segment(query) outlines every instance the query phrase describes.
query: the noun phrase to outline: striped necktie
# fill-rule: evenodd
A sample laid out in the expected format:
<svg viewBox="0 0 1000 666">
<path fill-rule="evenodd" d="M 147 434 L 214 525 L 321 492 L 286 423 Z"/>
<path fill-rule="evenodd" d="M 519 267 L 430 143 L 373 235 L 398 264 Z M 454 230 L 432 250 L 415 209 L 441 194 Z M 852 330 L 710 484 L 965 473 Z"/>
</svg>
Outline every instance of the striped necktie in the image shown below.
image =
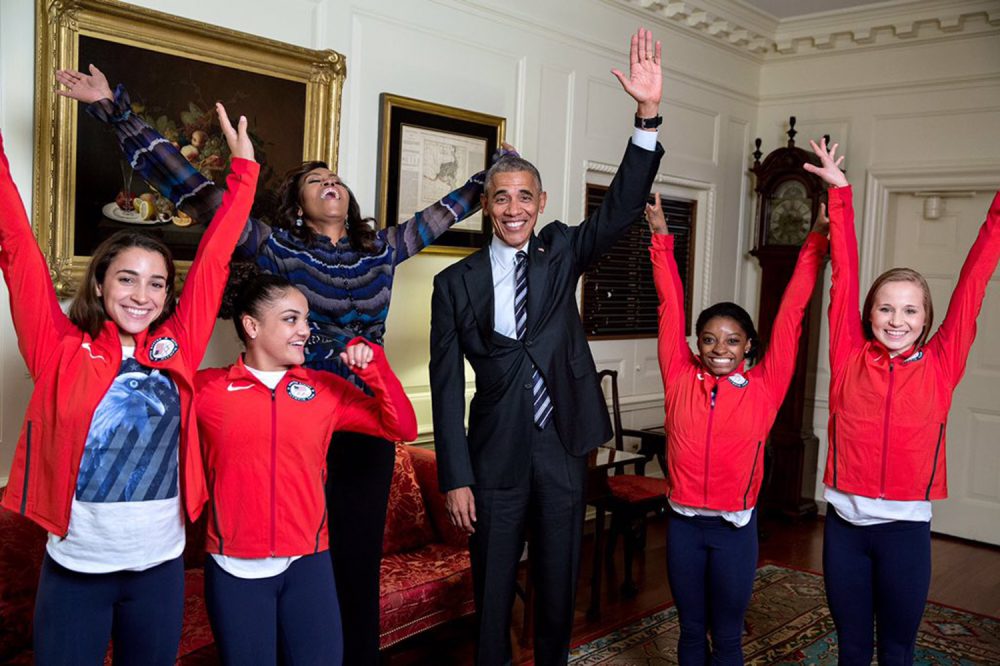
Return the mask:
<svg viewBox="0 0 1000 666">
<path fill-rule="evenodd" d="M 527 297 L 527 254 L 523 250 L 516 253 L 515 272 L 515 289 L 514 308 L 517 340 L 523 340 L 526 331 Z M 545 429 L 552 417 L 553 408 L 545 382 L 538 369 L 533 365 L 532 387 L 533 395 L 533 419 L 538 429 Z"/>
</svg>

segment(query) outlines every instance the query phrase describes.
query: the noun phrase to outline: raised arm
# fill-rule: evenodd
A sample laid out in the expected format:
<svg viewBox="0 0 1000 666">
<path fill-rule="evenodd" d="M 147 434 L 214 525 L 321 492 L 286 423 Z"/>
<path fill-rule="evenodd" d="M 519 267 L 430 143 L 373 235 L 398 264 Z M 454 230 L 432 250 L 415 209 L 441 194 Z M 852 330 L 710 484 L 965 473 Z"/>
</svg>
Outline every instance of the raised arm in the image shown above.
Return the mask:
<svg viewBox="0 0 1000 666">
<path fill-rule="evenodd" d="M 158 132 L 132 111 L 129 95 L 124 86 L 119 84 L 113 93 L 104 74 L 95 65 L 89 65 L 89 75 L 73 70 L 57 70 L 55 79 L 63 88 L 55 90 L 59 94 L 86 104 L 87 113 L 110 126 L 123 157 L 149 185 L 201 224 L 208 224 L 223 202 L 224 191 L 195 168 L 173 143 Z M 248 217 L 235 254 L 240 258 L 254 258 L 259 247 L 272 231 L 266 223 Z"/>
<path fill-rule="evenodd" d="M 447 194 L 441 199 L 404 222 L 388 229 L 386 233 L 388 242 L 396 249 L 394 262 L 397 264 L 413 256 L 432 244 L 455 224 L 475 213 L 480 207 L 486 170 L 482 170 L 473 175 L 463 186 Z M 518 155 L 513 147 L 505 143 L 493 154 L 491 162 L 494 163 L 504 155 Z"/>
<path fill-rule="evenodd" d="M 610 249 L 614 244 L 643 213 L 645 203 L 663 151 L 656 139 L 656 127 L 648 129 L 637 129 L 627 148 L 624 158 L 599 208 L 580 225 L 570 230 L 579 273 L 585 271 Z M 628 95 L 636 101 L 636 119 L 648 120 L 658 118 L 662 92 L 661 43 L 653 40 L 651 31 L 640 28 L 630 39 L 630 69 L 627 77 L 617 69 L 611 70 Z"/>
<path fill-rule="evenodd" d="M 0 135 L 0 267 L 9 292 L 12 317 L 20 352 L 33 378 L 40 372 L 48 355 L 56 349 L 58 341 L 74 328 L 60 308 L 46 262 L 37 243 L 20 196 L 11 176 L 8 160 L 3 148 L 3 139 Z"/>
<path fill-rule="evenodd" d="M 665 385 L 683 368 L 685 362 L 693 356 L 687 343 L 685 333 L 686 324 L 685 319 L 684 292 L 674 254 L 674 237 L 669 233 L 660 200 L 660 195 L 656 192 L 654 205 L 646 205 L 646 217 L 652 234 L 650 256 L 653 267 L 653 277 L 658 296 L 658 355 L 662 378 Z"/>
<path fill-rule="evenodd" d="M 337 376 L 330 376 L 344 386 L 344 403 L 335 416 L 334 428 L 364 433 L 394 441 L 413 441 L 417 434 L 416 417 L 412 406 L 399 380 L 389 365 L 382 348 L 361 338 L 354 338 L 341 354 L 341 360 L 353 370 L 372 390 L 374 397 L 367 395 Z"/>
<path fill-rule="evenodd" d="M 775 407 L 780 407 L 795 369 L 804 313 L 811 299 L 817 278 L 821 270 L 829 242 L 824 234 L 815 230 L 808 235 L 800 252 L 791 278 L 786 288 L 773 324 L 767 351 L 762 360 L 758 371 L 769 391 Z M 816 226 L 818 230 L 825 226 L 821 220 Z"/>
<path fill-rule="evenodd" d="M 828 212 L 830 221 L 831 287 L 829 312 L 831 370 L 835 375 L 851 352 L 865 343 L 861 322 L 859 299 L 859 268 L 857 242 L 854 224 L 852 190 L 840 168 L 844 156 L 836 157 L 837 143 L 828 150 L 824 138 L 818 146 L 813 140 L 810 144 L 821 162 L 820 168 L 808 163 L 803 166 L 806 170 L 819 176 L 829 185 L 828 196 L 829 201 Z"/>
<path fill-rule="evenodd" d="M 247 133 L 247 119 L 241 115 L 237 129 L 233 128 L 223 106 L 218 102 L 216 106 L 221 125 L 233 158 L 222 203 L 202 238 L 188 274 L 176 311 L 172 318 L 186 333 L 191 349 L 192 364 L 195 368 L 199 365 L 212 332 L 229 272 L 230 257 L 243 228 L 253 202 L 260 167 L 254 160 L 254 151 Z"/>
<path fill-rule="evenodd" d="M 928 345 L 941 356 L 953 387 L 957 385 L 963 376 L 969 352 L 977 332 L 976 322 L 985 296 L 986 289 L 1000 259 L 1000 191 L 994 197 L 986 218 L 960 272 L 957 284 L 953 293 L 944 319 Z"/>
</svg>

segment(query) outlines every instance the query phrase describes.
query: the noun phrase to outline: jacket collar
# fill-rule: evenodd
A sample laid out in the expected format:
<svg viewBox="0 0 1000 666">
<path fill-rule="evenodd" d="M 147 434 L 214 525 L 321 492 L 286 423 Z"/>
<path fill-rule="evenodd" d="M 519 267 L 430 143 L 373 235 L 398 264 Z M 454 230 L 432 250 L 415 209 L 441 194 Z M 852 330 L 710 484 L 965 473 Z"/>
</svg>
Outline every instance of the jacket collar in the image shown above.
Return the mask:
<svg viewBox="0 0 1000 666">
<path fill-rule="evenodd" d="M 245 364 L 244 356 L 241 352 L 236 362 L 231 365 L 227 374 L 228 380 L 245 380 L 260 383 L 256 376 L 252 374 Z M 282 381 L 286 378 L 296 379 L 302 381 L 308 380 L 308 371 L 302 366 L 294 366 L 287 370 Z"/>
<path fill-rule="evenodd" d="M 918 360 L 922 355 L 922 350 L 915 344 L 910 348 L 900 353 L 895 356 L 891 356 L 889 351 L 881 342 L 874 338 L 869 341 L 868 358 L 873 362 L 897 360 L 900 362 L 905 362 L 913 360 Z"/>
</svg>

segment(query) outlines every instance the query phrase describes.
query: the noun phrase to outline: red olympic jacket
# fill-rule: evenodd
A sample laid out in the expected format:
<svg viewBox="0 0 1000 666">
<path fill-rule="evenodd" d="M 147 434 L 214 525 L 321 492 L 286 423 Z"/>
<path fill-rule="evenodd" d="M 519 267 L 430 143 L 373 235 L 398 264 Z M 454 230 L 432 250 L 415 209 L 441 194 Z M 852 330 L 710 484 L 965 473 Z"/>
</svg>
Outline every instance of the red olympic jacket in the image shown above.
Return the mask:
<svg viewBox="0 0 1000 666">
<path fill-rule="evenodd" d="M 964 374 L 968 354 L 976 333 L 976 322 L 988 282 L 1000 259 L 1000 193 L 994 198 L 987 217 L 962 268 L 946 314 L 936 333 L 922 348 L 891 357 L 878 341 L 865 339 L 859 307 L 858 256 L 851 187 L 829 189 L 829 214 L 831 222 L 832 285 L 829 310 L 831 367 L 829 441 L 824 483 L 845 493 L 896 500 L 931 500 L 947 498 L 946 450 L 946 424 L 954 390 Z"/>
<path fill-rule="evenodd" d="M 95 339 L 79 330 L 60 309 L 46 263 L 38 246 L 9 169 L 0 140 L 0 266 L 10 294 L 11 310 L 19 348 L 35 385 L 16 447 L 3 506 L 26 516 L 53 534 L 64 536 L 68 530 L 72 499 L 92 416 L 119 371 L 123 354 L 116 324 L 109 320 Z M 191 521 L 197 519 L 207 498 L 203 468 L 194 413 L 194 377 L 211 335 L 229 270 L 229 258 L 243 229 L 253 201 L 259 169 L 258 163 L 234 158 L 222 206 L 204 234 L 173 315 L 154 330 L 136 335 L 135 359 L 142 365 L 166 371 L 178 388 L 181 409 L 180 478 L 184 506 Z"/>
<path fill-rule="evenodd" d="M 803 313 L 810 300 L 828 242 L 822 234 L 810 233 L 800 253 L 776 316 L 767 352 L 759 364 L 744 372 L 742 366 L 727 376 L 715 377 L 689 348 L 685 335 L 683 290 L 673 252 L 673 236 L 655 233 L 650 251 L 659 304 L 658 354 L 665 394 L 665 428 L 667 432 L 668 498 L 682 505 L 733 512 L 754 507 L 763 476 L 763 447 L 794 372 Z"/>
<path fill-rule="evenodd" d="M 328 549 L 325 491 L 327 449 L 334 430 L 349 430 L 398 441 L 412 441 L 417 435 L 416 417 L 408 397 L 386 361 L 382 348 L 369 342 L 374 354 L 372 363 L 355 373 L 375 392 L 373 398 L 336 374 L 296 367 L 288 371 L 272 392 L 246 369 L 242 357 L 230 367 L 198 371 L 196 400 L 199 429 L 204 452 L 210 494 L 206 551 L 241 558 L 306 555 Z M 366 342 L 362 337 L 348 343 Z"/>
</svg>

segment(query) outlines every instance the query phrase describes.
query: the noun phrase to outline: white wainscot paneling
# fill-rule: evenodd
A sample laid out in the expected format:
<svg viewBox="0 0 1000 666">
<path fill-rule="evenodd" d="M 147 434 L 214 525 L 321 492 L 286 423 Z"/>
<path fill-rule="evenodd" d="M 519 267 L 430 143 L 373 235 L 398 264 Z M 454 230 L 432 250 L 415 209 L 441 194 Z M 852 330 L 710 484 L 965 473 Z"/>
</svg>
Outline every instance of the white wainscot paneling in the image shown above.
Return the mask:
<svg viewBox="0 0 1000 666">
<path fill-rule="evenodd" d="M 872 161 L 877 163 L 918 164 L 930 161 L 967 161 L 996 158 L 996 146 L 1000 144 L 1000 107 L 966 111 L 946 110 L 922 113 L 888 114 L 875 116 L 871 131 Z"/>
<path fill-rule="evenodd" d="M 1000 412 L 990 411 L 970 410 L 969 417 L 971 423 L 969 428 L 971 444 L 968 464 L 962 471 L 967 477 L 968 497 L 1000 506 L 1000 457 L 997 453 L 997 442 L 1000 431 Z"/>
</svg>

